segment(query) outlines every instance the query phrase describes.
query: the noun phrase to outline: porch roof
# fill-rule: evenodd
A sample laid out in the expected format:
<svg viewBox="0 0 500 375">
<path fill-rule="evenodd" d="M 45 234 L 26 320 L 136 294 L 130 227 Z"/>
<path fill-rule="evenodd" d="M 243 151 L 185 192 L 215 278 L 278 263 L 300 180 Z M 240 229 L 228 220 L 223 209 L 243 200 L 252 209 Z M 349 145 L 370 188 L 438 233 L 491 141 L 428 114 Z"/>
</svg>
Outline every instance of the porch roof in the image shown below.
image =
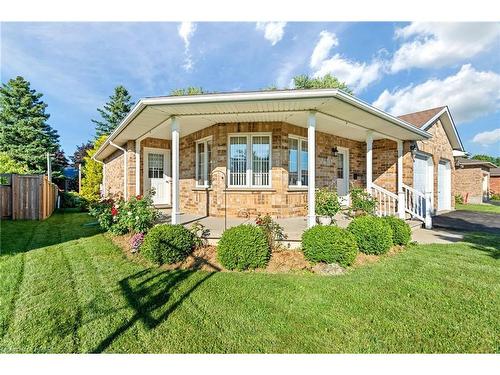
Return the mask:
<svg viewBox="0 0 500 375">
<path fill-rule="evenodd" d="M 314 110 L 317 114 L 317 130 L 355 140 L 365 141 L 367 130 L 373 131 L 374 139 L 422 140 L 432 137 L 429 133 L 405 121 L 378 109 L 363 101 L 337 89 L 315 89 L 313 90 L 296 90 L 241 92 L 180 96 L 149 97 L 140 100 L 96 153 L 94 159 L 103 160 L 117 150 L 109 142 L 122 146 L 129 140 L 136 140 L 147 136 L 165 139 L 170 139 L 170 129 L 173 117 L 177 117 L 180 123 L 181 137 L 218 123 L 251 122 L 285 122 L 306 128 L 308 112 Z"/>
</svg>

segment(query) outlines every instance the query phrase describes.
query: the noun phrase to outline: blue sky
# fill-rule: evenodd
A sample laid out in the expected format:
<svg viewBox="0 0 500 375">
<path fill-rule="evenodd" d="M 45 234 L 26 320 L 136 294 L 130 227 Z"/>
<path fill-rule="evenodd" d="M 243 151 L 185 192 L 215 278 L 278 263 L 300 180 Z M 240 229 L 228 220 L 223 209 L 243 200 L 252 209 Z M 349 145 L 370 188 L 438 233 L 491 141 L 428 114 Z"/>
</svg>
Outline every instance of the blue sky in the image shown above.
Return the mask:
<svg viewBox="0 0 500 375">
<path fill-rule="evenodd" d="M 150 23 L 1 23 L 1 81 L 5 82 L 16 75 L 22 75 L 31 82 L 33 88 L 43 93 L 51 117 L 49 122 L 60 133 L 62 147 L 69 156 L 77 145 L 93 137 L 94 127 L 90 119 L 99 117 L 95 108 L 103 106 L 115 86 L 122 84 L 129 90 L 135 101 L 142 97 L 168 94 L 172 89 L 193 85 L 212 91 L 256 90 L 272 84 L 289 88 L 292 76 L 303 73 L 319 76 L 330 72 L 348 83 L 360 98 L 396 115 L 449 104 L 467 151 L 500 156 L 500 23 L 436 24 L 379 22 L 375 23 L 271 23 Z"/>
</svg>

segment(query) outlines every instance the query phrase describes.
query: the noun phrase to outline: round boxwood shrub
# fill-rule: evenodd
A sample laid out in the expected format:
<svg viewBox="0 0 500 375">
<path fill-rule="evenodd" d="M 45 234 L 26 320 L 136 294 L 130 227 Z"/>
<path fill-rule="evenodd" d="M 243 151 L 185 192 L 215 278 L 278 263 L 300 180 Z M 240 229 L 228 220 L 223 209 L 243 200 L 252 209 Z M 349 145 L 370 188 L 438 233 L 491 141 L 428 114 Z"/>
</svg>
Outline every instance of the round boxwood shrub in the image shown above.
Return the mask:
<svg viewBox="0 0 500 375">
<path fill-rule="evenodd" d="M 392 216 L 387 216 L 382 219 L 386 222 L 391 226 L 393 237 L 393 245 L 406 245 L 410 242 L 411 238 L 411 229 L 409 225 L 402 219 Z"/>
<path fill-rule="evenodd" d="M 144 241 L 140 249 L 141 254 L 147 259 L 157 264 L 172 264 L 183 260 L 193 251 L 195 244 L 195 239 L 193 233 L 181 225 L 165 225 L 154 226 L 144 237 Z"/>
<path fill-rule="evenodd" d="M 307 260 L 314 262 L 337 263 L 344 267 L 352 264 L 358 251 L 358 247 L 354 235 L 344 229 L 333 226 L 315 226 L 303 232 L 302 239 L 302 250 Z"/>
<path fill-rule="evenodd" d="M 373 216 L 361 216 L 352 220 L 348 227 L 348 231 L 352 233 L 356 238 L 359 250 L 360 251 L 366 254 L 373 254 L 377 255 L 386 253 L 393 244 L 391 227 L 384 219 Z"/>
<path fill-rule="evenodd" d="M 271 251 L 265 235 L 261 228 L 253 225 L 243 224 L 228 229 L 223 233 L 221 238 L 218 243 L 217 250 L 217 259 L 225 268 L 231 270 L 235 269 L 240 270 L 252 269 L 266 266 L 269 260 Z"/>
</svg>

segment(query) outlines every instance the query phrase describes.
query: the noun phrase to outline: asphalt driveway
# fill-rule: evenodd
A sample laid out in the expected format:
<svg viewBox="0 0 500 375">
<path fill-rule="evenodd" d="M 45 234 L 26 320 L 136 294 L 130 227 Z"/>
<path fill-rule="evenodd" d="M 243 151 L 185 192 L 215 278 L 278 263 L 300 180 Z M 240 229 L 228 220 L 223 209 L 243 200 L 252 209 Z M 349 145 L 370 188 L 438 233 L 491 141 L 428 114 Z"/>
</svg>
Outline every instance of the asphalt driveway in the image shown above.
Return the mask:
<svg viewBox="0 0 500 375">
<path fill-rule="evenodd" d="M 500 234 L 500 214 L 479 212 L 460 210 L 456 210 L 433 217 L 433 226 L 436 227 L 449 229 L 453 230 L 468 231 L 487 232 L 496 234 Z"/>
</svg>

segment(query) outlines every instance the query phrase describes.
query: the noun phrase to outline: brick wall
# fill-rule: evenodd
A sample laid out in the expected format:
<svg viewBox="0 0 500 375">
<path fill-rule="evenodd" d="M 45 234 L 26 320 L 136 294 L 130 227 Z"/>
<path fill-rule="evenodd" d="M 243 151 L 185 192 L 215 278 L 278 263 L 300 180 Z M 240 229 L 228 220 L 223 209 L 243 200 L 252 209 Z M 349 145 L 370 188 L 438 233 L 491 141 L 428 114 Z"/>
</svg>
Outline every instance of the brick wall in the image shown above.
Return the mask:
<svg viewBox="0 0 500 375">
<path fill-rule="evenodd" d="M 106 196 L 112 196 L 121 197 L 123 196 L 124 172 L 123 152 L 121 150 L 117 150 L 107 158 L 103 161 L 106 165 L 106 171 L 104 191 Z"/>
<path fill-rule="evenodd" d="M 243 123 L 217 124 L 186 136 L 180 138 L 180 206 L 182 212 L 204 215 L 208 212 L 211 216 L 223 216 L 226 206 L 228 216 L 266 214 L 276 217 L 303 216 L 307 214 L 307 188 L 288 187 L 288 136 L 293 135 L 306 138 L 308 129 L 281 122 L 269 123 Z M 272 188 L 266 190 L 238 189 L 225 189 L 228 133 L 249 133 L 251 132 L 263 132 L 272 134 Z M 338 158 L 332 155 L 333 146 L 349 148 L 349 185 L 364 187 L 366 183 L 366 144 L 329 134 L 316 132 L 316 186 L 335 188 Z M 373 150 L 373 174 L 374 182 L 391 191 L 396 192 L 397 174 L 397 149 L 396 142 L 385 140 L 375 140 Z M 196 140 L 212 136 L 212 185 L 210 189 L 196 188 L 195 171 Z M 107 175 L 106 192 L 113 194 L 123 192 L 123 156 L 121 151 L 116 151 L 107 161 Z M 153 138 L 146 138 L 140 142 L 140 158 L 141 194 L 145 193 L 143 184 L 144 168 L 144 147 L 166 149 L 171 150 L 171 141 Z M 129 141 L 126 145 L 128 160 L 128 195 L 135 195 L 135 141 Z M 405 143 L 405 150 L 408 154 L 409 143 Z"/>
<path fill-rule="evenodd" d="M 500 176 L 490 176 L 490 193 L 495 194 L 500 194 Z"/>
<path fill-rule="evenodd" d="M 483 178 L 490 179 L 490 191 L 491 189 L 491 180 L 488 169 L 477 167 L 470 167 L 464 166 L 464 168 L 455 169 L 455 194 L 461 194 L 465 203 L 482 203 L 485 195 L 487 196 L 487 192 L 483 191 Z"/>
</svg>

